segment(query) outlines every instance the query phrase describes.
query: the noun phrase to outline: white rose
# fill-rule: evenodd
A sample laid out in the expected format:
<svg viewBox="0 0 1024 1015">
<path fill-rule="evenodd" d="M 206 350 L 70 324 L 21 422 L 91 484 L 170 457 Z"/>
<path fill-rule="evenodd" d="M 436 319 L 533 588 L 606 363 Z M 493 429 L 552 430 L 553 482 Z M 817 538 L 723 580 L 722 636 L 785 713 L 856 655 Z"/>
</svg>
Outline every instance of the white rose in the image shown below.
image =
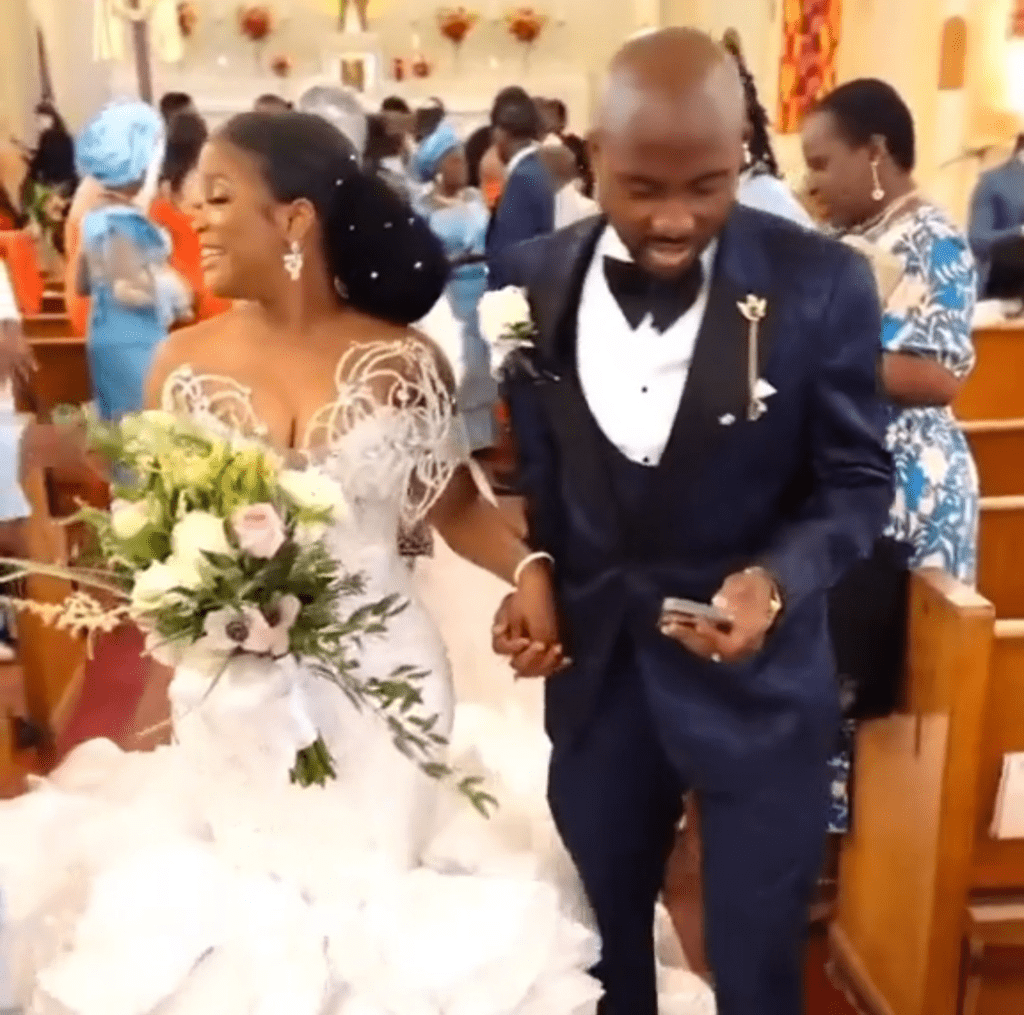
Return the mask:
<svg viewBox="0 0 1024 1015">
<path fill-rule="evenodd" d="M 204 553 L 232 555 L 233 551 L 228 540 L 223 520 L 210 513 L 202 511 L 192 511 L 184 515 L 173 528 L 171 539 L 173 556 L 184 566 L 197 571 L 205 561 Z"/>
<path fill-rule="evenodd" d="M 178 597 L 174 590 L 183 588 L 190 590 L 197 588 L 201 583 L 201 576 L 198 571 L 179 558 L 172 556 L 165 562 L 153 562 L 148 568 L 136 575 L 131 595 L 131 605 L 136 610 L 146 612 L 158 611 L 171 603 Z"/>
<path fill-rule="evenodd" d="M 301 523 L 296 526 L 295 533 L 295 540 L 301 547 L 309 547 L 315 544 L 325 537 L 329 527 L 321 523 L 310 522 L 312 523 Z"/>
<path fill-rule="evenodd" d="M 278 482 L 282 490 L 298 507 L 319 512 L 329 512 L 333 522 L 338 523 L 343 521 L 348 517 L 349 509 L 340 486 L 321 472 L 314 469 L 298 470 L 282 470 L 278 476 Z"/>
<path fill-rule="evenodd" d="M 132 502 L 116 498 L 112 503 L 110 511 L 111 515 L 111 524 L 114 535 L 123 540 L 129 540 L 140 534 L 145 527 L 153 521 L 153 503 L 147 498 L 136 502 Z"/>
<path fill-rule="evenodd" d="M 505 339 L 510 328 L 532 321 L 529 303 L 525 292 L 522 288 L 509 286 L 499 290 L 485 293 L 480 302 L 478 311 L 481 335 L 489 344 L 494 345 Z"/>
</svg>

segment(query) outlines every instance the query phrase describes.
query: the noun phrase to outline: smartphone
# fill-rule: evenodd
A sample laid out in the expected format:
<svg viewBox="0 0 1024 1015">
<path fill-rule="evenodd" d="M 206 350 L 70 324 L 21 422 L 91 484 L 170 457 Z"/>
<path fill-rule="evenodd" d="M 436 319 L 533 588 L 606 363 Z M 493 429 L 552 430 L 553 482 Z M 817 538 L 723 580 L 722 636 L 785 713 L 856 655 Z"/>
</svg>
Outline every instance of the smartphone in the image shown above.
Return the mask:
<svg viewBox="0 0 1024 1015">
<path fill-rule="evenodd" d="M 668 597 L 664 600 L 662 606 L 662 616 L 675 616 L 687 620 L 702 620 L 727 633 L 733 626 L 732 618 L 726 613 L 720 609 L 711 605 L 686 599 Z"/>
</svg>

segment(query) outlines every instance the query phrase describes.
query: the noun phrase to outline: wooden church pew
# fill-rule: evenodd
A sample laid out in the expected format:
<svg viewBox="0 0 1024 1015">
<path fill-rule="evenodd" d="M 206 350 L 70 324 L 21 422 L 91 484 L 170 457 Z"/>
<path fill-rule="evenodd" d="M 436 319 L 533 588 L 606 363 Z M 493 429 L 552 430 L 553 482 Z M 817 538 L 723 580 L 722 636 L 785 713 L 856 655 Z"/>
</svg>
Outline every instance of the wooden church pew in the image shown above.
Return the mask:
<svg viewBox="0 0 1024 1015">
<path fill-rule="evenodd" d="M 962 425 L 973 455 L 978 471 L 982 497 L 998 497 L 1024 494 L 1024 418 L 965 421 Z"/>
<path fill-rule="evenodd" d="M 835 920 L 830 929 L 833 975 L 866 1015 L 953 1015 L 958 1009 L 963 938 L 970 891 L 975 880 L 972 865 L 979 809 L 978 791 L 995 619 L 992 605 L 942 572 L 919 572 L 912 580 L 906 684 L 902 709 L 893 717 L 863 724 L 858 734 L 853 776 L 852 829 L 842 850 Z"/>
<path fill-rule="evenodd" d="M 954 410 L 959 420 L 1024 419 L 1024 385 L 1020 382 L 1024 374 L 1024 322 L 1014 321 L 977 329 L 973 336 L 978 363 L 954 403 Z"/>
<path fill-rule="evenodd" d="M 1024 496 L 982 497 L 978 552 L 978 586 L 980 593 L 992 602 L 1000 619 L 1024 618 Z"/>
<path fill-rule="evenodd" d="M 59 336 L 30 338 L 29 343 L 39 366 L 28 387 L 21 386 L 16 393 L 16 404 L 19 411 L 32 413 L 39 418 L 48 419 L 54 408 L 61 405 L 80 405 L 91 401 L 91 383 L 84 339 L 65 335 Z"/>
<path fill-rule="evenodd" d="M 18 652 L 23 671 L 26 717 L 43 740 L 41 746 L 44 760 L 64 717 L 68 715 L 84 673 L 87 652 L 85 640 L 55 629 L 37 616 L 23 612 L 18 615 Z M 67 564 L 66 531 L 50 515 L 50 499 L 43 472 L 35 471 L 24 479 L 23 486 L 32 511 L 28 524 L 27 549 L 31 559 L 47 563 Z M 72 584 L 66 580 L 33 575 L 25 580 L 24 596 L 38 602 L 59 604 L 72 592 Z"/>
</svg>

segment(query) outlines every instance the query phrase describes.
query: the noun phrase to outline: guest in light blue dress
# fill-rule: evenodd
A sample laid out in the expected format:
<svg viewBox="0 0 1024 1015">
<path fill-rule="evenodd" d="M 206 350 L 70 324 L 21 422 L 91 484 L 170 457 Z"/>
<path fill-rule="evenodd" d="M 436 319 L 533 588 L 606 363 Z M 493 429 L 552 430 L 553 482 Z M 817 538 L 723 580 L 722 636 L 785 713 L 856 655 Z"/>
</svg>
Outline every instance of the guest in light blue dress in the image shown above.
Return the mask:
<svg viewBox="0 0 1024 1015">
<path fill-rule="evenodd" d="M 487 271 L 484 257 L 488 215 L 481 193 L 467 186 L 468 170 L 463 144 L 451 125 L 445 120 L 421 143 L 414 158 L 413 169 L 428 188 L 416 207 L 443 243 L 453 268 L 446 294 L 462 329 L 464 371 L 459 390 L 459 404 L 473 451 L 479 451 L 491 447 L 495 439 L 493 409 L 498 390 L 491 376 L 488 349 L 479 332 L 478 305 L 487 287 Z"/>
<path fill-rule="evenodd" d="M 108 105 L 83 131 L 76 143 L 76 162 L 81 177 L 93 177 L 105 188 L 99 205 L 82 219 L 78 278 L 80 294 L 91 296 L 87 351 L 95 400 L 102 418 L 112 419 L 143 408 L 145 380 L 156 348 L 165 339 L 170 322 L 186 313 L 189 302 L 187 290 L 166 264 L 171 248 L 166 234 L 146 217 L 163 154 L 164 124 L 156 110 L 140 102 Z"/>
</svg>

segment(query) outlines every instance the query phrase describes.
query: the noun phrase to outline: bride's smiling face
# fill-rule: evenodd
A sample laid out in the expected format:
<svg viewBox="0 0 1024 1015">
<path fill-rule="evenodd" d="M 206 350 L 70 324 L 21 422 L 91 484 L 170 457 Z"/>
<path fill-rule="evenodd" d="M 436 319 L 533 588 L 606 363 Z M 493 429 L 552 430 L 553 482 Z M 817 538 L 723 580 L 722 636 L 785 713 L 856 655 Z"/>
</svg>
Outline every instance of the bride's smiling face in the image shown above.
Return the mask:
<svg viewBox="0 0 1024 1015">
<path fill-rule="evenodd" d="M 215 294 L 228 299 L 254 300 L 276 288 L 283 277 L 283 257 L 289 247 L 279 208 L 261 176 L 256 162 L 250 155 L 220 137 L 205 144 L 198 167 L 202 191 L 202 204 L 193 220 L 201 242 L 203 274 L 206 285 Z"/>
</svg>

